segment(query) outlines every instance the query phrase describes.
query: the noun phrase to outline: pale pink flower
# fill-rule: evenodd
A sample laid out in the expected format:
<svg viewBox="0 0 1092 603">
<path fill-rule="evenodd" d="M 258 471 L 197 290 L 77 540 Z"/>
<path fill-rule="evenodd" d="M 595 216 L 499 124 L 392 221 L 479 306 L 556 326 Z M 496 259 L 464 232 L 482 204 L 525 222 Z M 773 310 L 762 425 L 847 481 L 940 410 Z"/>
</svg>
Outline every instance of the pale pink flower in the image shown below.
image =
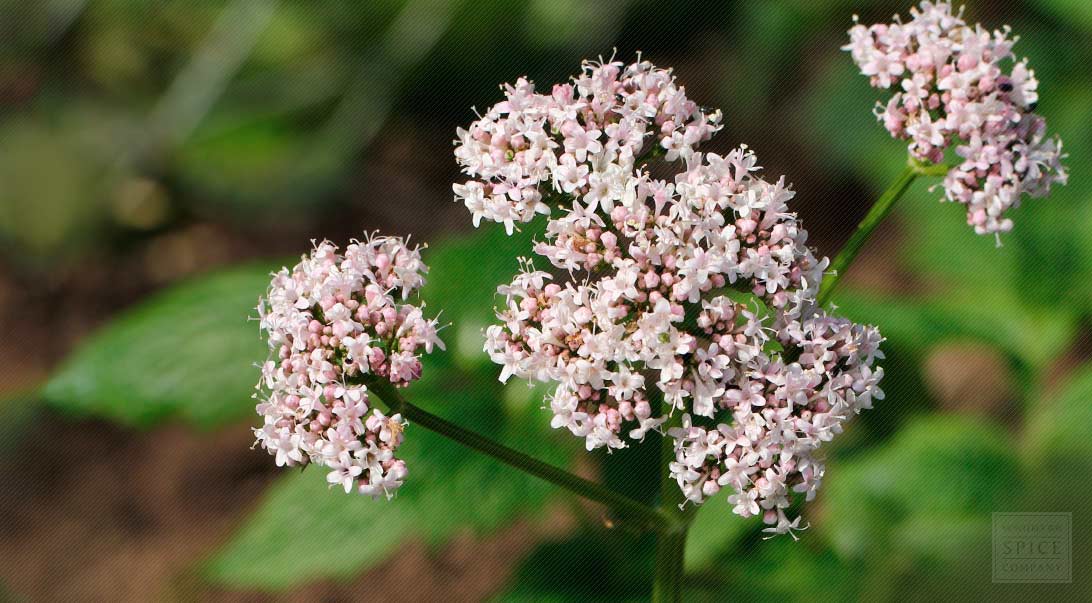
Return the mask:
<svg viewBox="0 0 1092 603">
<path fill-rule="evenodd" d="M 1007 27 L 991 32 L 980 25 L 964 22 L 961 9 L 954 13 L 950 2 L 924 2 L 911 11 L 911 21 L 866 26 L 859 23 L 849 30 L 850 42 L 845 47 L 875 88 L 900 88 L 886 103 L 877 105 L 876 116 L 894 137 L 909 141 L 908 150 L 917 161 L 943 163 L 946 149 L 953 147 L 960 160 L 948 173 L 943 183 L 946 199 L 967 206 L 967 221 L 980 235 L 1010 231 L 1014 223 L 1004 215 L 1019 204 L 1023 196 L 1046 197 L 1052 184 L 1064 184 L 1067 179 L 1060 139 L 1045 137 L 1045 121 L 1033 112 L 1038 99 L 1037 82 L 1025 59 L 1017 61 L 1011 49 L 1016 41 Z"/>
<path fill-rule="evenodd" d="M 329 467 L 328 484 L 373 495 L 392 495 L 406 475 L 405 464 L 393 456 L 402 441 L 403 420 L 398 414 L 390 417 L 371 407 L 363 378 L 367 373 L 401 387 L 421 376 L 420 352 L 444 347 L 437 334 L 437 320 L 424 318 L 421 307 L 405 301 L 423 285 L 427 271 L 418 250 L 399 238 L 372 236 L 349 244 L 342 255 L 332 243 L 321 242 L 291 270 L 284 269 L 274 274 L 268 294 L 258 305 L 261 328 L 267 334 L 272 359 L 262 365 L 262 377 L 257 387 L 257 411 L 263 418 L 263 427 L 254 430 L 259 445 L 275 455 L 277 466 L 316 463 Z"/>
</svg>

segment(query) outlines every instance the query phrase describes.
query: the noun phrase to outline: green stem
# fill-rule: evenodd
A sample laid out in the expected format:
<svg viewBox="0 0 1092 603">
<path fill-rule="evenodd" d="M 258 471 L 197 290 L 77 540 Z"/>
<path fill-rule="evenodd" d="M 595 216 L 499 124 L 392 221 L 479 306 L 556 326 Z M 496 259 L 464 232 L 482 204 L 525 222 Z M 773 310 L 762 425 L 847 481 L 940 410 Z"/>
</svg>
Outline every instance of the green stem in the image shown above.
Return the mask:
<svg viewBox="0 0 1092 603">
<path fill-rule="evenodd" d="M 892 185 L 888 187 L 873 205 L 843 248 L 832 262 L 829 270 L 821 285 L 817 299 L 820 306 L 826 304 L 843 275 L 848 269 L 870 236 L 890 212 L 896 202 L 905 192 L 918 176 L 943 175 L 950 169 L 946 164 L 923 164 L 911 159 L 908 165 Z"/>
<path fill-rule="evenodd" d="M 601 503 L 614 510 L 621 517 L 662 530 L 674 529 L 679 521 L 677 517 L 639 502 L 604 486 L 578 476 L 502 445 L 486 437 L 458 426 L 409 403 L 401 395 L 390 383 L 376 379 L 365 379 L 368 389 L 380 398 L 392 412 L 402 414 L 407 420 L 496 459 L 508 465 L 561 487 L 590 500 Z"/>
<path fill-rule="evenodd" d="M 686 527 L 678 530 L 657 534 L 656 553 L 656 563 L 652 597 L 652 601 L 656 603 L 677 603 L 682 601 L 682 586 L 683 582 L 685 545 L 688 531 Z"/>
<path fill-rule="evenodd" d="M 664 428 L 664 435 L 662 439 L 659 469 L 662 475 L 660 486 L 660 512 L 671 514 L 675 519 L 675 527 L 657 533 L 655 568 L 652 599 L 656 603 L 676 602 L 681 601 L 685 554 L 685 544 L 692 514 L 679 509 L 680 504 L 684 502 L 685 498 L 676 481 L 672 479 L 667 469 L 669 464 L 675 461 L 674 439 L 665 435 L 670 428 L 681 424 L 682 413 L 676 410 L 673 417 Z"/>
</svg>

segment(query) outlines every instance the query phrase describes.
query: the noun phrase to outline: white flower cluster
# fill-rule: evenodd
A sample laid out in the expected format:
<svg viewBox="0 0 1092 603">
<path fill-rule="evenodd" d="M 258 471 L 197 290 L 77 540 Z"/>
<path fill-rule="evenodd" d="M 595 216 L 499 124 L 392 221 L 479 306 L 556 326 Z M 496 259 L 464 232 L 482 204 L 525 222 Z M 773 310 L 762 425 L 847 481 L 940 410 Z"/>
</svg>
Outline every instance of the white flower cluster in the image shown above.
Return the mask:
<svg viewBox="0 0 1092 603">
<path fill-rule="evenodd" d="M 774 184 L 757 177 L 755 155 L 743 146 L 724 156 L 697 153 L 694 145 L 713 131 L 713 121 L 691 120 L 702 130 L 683 146 L 687 167 L 671 181 L 653 179 L 648 173 L 611 164 L 611 185 L 602 190 L 582 172 L 575 182 L 560 178 L 523 181 L 537 200 L 539 181 L 573 200 L 562 216 L 548 220 L 546 239 L 535 245 L 534 252 L 579 280 L 554 283 L 550 273 L 535 270 L 529 259 L 512 283 L 498 288 L 505 305 L 497 311 L 502 324 L 489 327 L 485 349 L 502 368 L 501 380 L 514 376 L 558 384 L 549 401 L 555 428 L 564 427 L 585 440 L 587 448 L 620 448 L 661 427 L 672 413 L 683 413 L 683 427 L 668 432 L 675 441 L 677 460 L 667 468 L 689 500 L 698 503 L 729 485 L 736 513 L 746 516 L 762 513 L 776 533 L 790 532 L 800 524 L 785 517 L 789 489 L 813 495 L 824 472 L 814 452 L 841 430 L 842 423 L 883 395 L 877 384 L 883 371 L 871 369 L 881 338 L 875 329 L 825 315 L 813 302 L 828 260 L 816 258 L 805 244 L 807 236 L 786 204 L 794 195 L 781 179 Z M 595 123 L 604 131 L 627 116 L 616 111 Z M 642 64 L 624 72 L 666 73 Z M 467 202 L 477 221 L 480 206 Z"/>
<path fill-rule="evenodd" d="M 421 308 L 404 301 L 423 284 L 427 271 L 417 248 L 410 248 L 401 238 L 370 236 L 350 244 L 340 256 L 335 245 L 322 241 L 290 271 L 285 268 L 274 275 L 267 297 L 258 305 L 261 327 L 266 333 L 274 359 L 263 364 L 256 411 L 264 418 L 264 426 L 254 430 L 259 445 L 275 456 L 277 466 L 318 463 L 330 469 L 327 480 L 349 492 L 355 487 L 361 494 L 391 496 L 407 475 L 405 463 L 394 456 L 403 438 L 404 423 L 400 415 L 389 416 L 369 406 L 368 394 L 360 376 L 369 373 L 400 387 L 420 377 L 419 351 L 444 346 L 437 336 L 437 321 L 424 318 Z"/>
<path fill-rule="evenodd" d="M 704 113 L 675 82 L 670 70 L 659 69 L 645 60 L 624 67 L 621 62 L 596 63 L 584 62 L 583 72 L 570 83 L 555 85 L 549 95 L 535 93 L 533 83 L 523 78 L 503 87 L 507 99 L 493 106 L 466 130 L 458 129 L 455 156 L 471 180 L 454 186 L 456 200 L 462 200 L 472 213 L 475 227 L 483 218 L 504 224 L 510 235 L 517 222 L 530 222 L 537 213 L 550 213 L 543 199 L 544 188 L 581 196 L 589 203 L 610 203 L 620 199 L 639 159 L 663 151 L 667 160 L 691 158 L 697 145 L 719 130 L 720 112 Z"/>
<path fill-rule="evenodd" d="M 886 104 L 877 105 L 876 115 L 895 138 L 909 140 L 909 151 L 918 160 L 943 163 L 946 148 L 954 144 L 961 163 L 950 170 L 943 183 L 946 199 L 967 205 L 968 222 L 978 234 L 1008 232 L 1014 224 L 1005 215 L 1006 210 L 1019 205 L 1021 196 L 1046 197 L 1053 183 L 1065 184 L 1067 175 L 1062 164 L 1061 140 L 1045 136 L 1045 119 L 1033 113 L 1038 97 L 1036 80 L 1025 59 L 1017 62 L 1011 49 L 1018 38 L 1011 37 L 1009 28 L 991 32 L 979 25 L 969 26 L 962 18 L 962 9 L 954 15 L 950 2 L 924 2 L 911 12 L 912 20 L 867 26 L 858 24 L 849 30 L 851 42 L 845 47 L 874 87 L 898 89 Z M 1006 73 L 1001 64 L 1012 59 L 1011 69 Z"/>
</svg>

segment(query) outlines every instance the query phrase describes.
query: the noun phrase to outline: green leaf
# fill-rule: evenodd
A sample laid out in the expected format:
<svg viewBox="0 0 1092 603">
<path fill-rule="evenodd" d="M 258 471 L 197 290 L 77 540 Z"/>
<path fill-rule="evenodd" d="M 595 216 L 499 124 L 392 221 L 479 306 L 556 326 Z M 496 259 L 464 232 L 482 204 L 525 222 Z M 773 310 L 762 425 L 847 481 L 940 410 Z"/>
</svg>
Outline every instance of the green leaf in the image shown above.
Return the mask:
<svg viewBox="0 0 1092 603">
<path fill-rule="evenodd" d="M 1038 402 L 1030 416 L 1029 425 L 1026 434 L 1031 460 L 1045 475 L 1053 476 L 1057 467 L 1077 464 L 1092 469 L 1092 388 L 1092 365 L 1085 367 L 1074 376 L 1061 392 Z"/>
<path fill-rule="evenodd" d="M 0 456 L 15 452 L 25 439 L 34 435 L 35 423 L 43 419 L 43 406 L 36 392 L 25 392 L 0 400 Z"/>
<path fill-rule="evenodd" d="M 898 216 L 913 244 L 903 246 L 903 261 L 936 297 L 957 295 L 961 304 L 1003 315 L 996 305 L 1004 304 L 1004 311 L 1022 308 L 1033 313 L 1061 314 L 1067 319 L 1092 311 L 1092 241 L 1086 234 L 1088 221 L 1092 218 L 1092 208 L 1087 187 L 1081 187 L 1073 184 L 1054 187 L 1049 198 L 1042 199 L 1024 198 L 1021 206 L 1008 212 L 1015 224 L 1013 231 L 1001 235 L 1002 247 L 997 247 L 994 237 L 977 235 L 965 222 L 965 208 L 957 204 L 940 202 L 941 190 L 926 194 L 921 186 L 900 203 Z"/>
<path fill-rule="evenodd" d="M 241 587 L 285 588 L 310 578 L 349 576 L 361 567 L 381 561 L 412 535 L 414 515 L 410 496 L 400 494 L 396 500 L 387 502 L 328 489 L 319 468 L 284 475 L 269 491 L 257 511 L 247 519 L 242 529 L 205 568 L 206 577 L 214 581 Z M 416 467 L 411 466 L 411 480 L 416 478 Z"/>
<path fill-rule="evenodd" d="M 247 320 L 256 314 L 255 305 L 268 286 L 270 265 L 237 268 L 199 278 L 170 289 L 125 312 L 80 346 L 45 387 L 44 398 L 55 406 L 74 413 L 104 417 L 129 425 L 146 428 L 163 420 L 177 417 L 204 428 L 245 417 L 252 407 L 248 402 L 258 375 L 253 366 L 268 356 L 256 324 Z M 531 238 L 539 229 L 535 225 L 512 237 L 505 236 L 502 227 L 487 228 L 440 243 L 425 254 L 433 270 L 422 296 L 455 327 L 442 333 L 451 345 L 448 354 L 435 354 L 425 359 L 426 367 L 449 365 L 454 355 L 464 368 L 494 367 L 482 350 L 481 329 L 493 321 L 493 301 L 497 285 L 509 281 L 519 266 L 513 258 L 530 249 Z"/>
<path fill-rule="evenodd" d="M 1059 19 L 1067 23 L 1078 24 L 1086 31 L 1092 31 L 1092 5 L 1082 0 L 1036 0 L 1032 3 L 1042 10 L 1052 13 Z M 1020 48 L 1021 53 L 1026 49 Z"/>
<path fill-rule="evenodd" d="M 506 603 L 520 601 L 537 602 L 546 601 L 646 601 L 651 588 L 651 573 L 655 543 L 651 533 L 638 534 L 622 529 L 589 528 L 567 539 L 540 544 L 521 564 L 509 590 L 495 599 Z"/>
<path fill-rule="evenodd" d="M 8 256 L 9 260 L 31 264 L 76 254 L 94 241 L 108 215 L 108 192 L 121 178 L 121 170 L 104 159 L 114 152 L 113 147 L 104 147 L 103 140 L 117 140 L 113 125 L 118 119 L 107 111 L 74 103 L 57 112 L 12 118 L 0 124 L 0 156 L 6 157 L 0 167 L 0 243 L 17 251 Z"/>
<path fill-rule="evenodd" d="M 849 291 L 838 294 L 836 301 L 840 313 L 856 321 L 878 325 L 882 334 L 889 339 L 919 353 L 940 341 L 952 339 L 974 339 L 996 345 L 1013 358 L 1034 369 L 1043 368 L 1065 348 L 1077 326 L 1077 317 L 1073 314 L 1040 307 L 1029 307 L 1017 300 L 997 295 L 986 294 L 976 297 L 961 293 L 921 298 L 889 298 Z"/>
<path fill-rule="evenodd" d="M 43 397 L 55 407 L 78 414 L 104 417 L 128 425 L 145 428 L 165 419 L 178 418 L 204 429 L 243 417 L 253 410 L 249 400 L 259 372 L 253 367 L 268 355 L 256 322 L 247 321 L 269 282 L 269 265 L 233 269 L 200 278 L 165 291 L 125 312 L 83 343 L 44 388 Z"/>
<path fill-rule="evenodd" d="M 759 518 L 745 519 L 732 513 L 726 497 L 718 495 L 704 503 L 694 519 L 687 536 L 685 563 L 687 572 L 699 571 L 709 568 L 720 555 L 735 547 L 744 537 L 760 528 L 761 522 Z"/>
<path fill-rule="evenodd" d="M 685 601 L 707 601 L 711 602 L 739 600 L 773 601 L 784 600 L 844 601 L 860 599 L 859 592 L 861 572 L 847 571 L 833 551 L 814 533 L 809 531 L 797 542 L 786 536 L 752 542 L 750 547 L 726 558 L 723 565 L 715 571 L 693 577 L 687 581 Z"/>
<path fill-rule="evenodd" d="M 206 564 L 205 573 L 212 580 L 234 586 L 277 590 L 315 579 L 344 577 L 362 571 L 388 558 L 403 543 L 419 538 L 437 547 L 463 528 L 486 534 L 541 508 L 554 487 L 411 424 L 399 455 L 406 459 L 410 476 L 393 501 L 375 501 L 326 489 L 323 469 L 315 467 L 284 479 L 269 492 L 258 512 L 247 521 L 231 541 Z M 541 410 L 543 387 L 531 388 L 519 381 L 502 386 L 497 379 L 498 371 L 482 350 L 481 328 L 493 322 L 493 300 L 497 285 L 508 281 L 519 267 L 514 257 L 529 250 L 533 227 L 514 237 L 506 237 L 502 228 L 491 225 L 471 234 L 442 241 L 425 252 L 425 260 L 430 266 L 429 281 L 422 294 L 431 312 L 443 311 L 442 318 L 454 324 L 442 332 L 449 351 L 423 357 L 422 378 L 404 392 L 408 400 L 420 407 L 555 465 L 566 466 L 578 442 L 549 429 L 549 416 Z"/>
<path fill-rule="evenodd" d="M 463 528 L 484 534 L 541 509 L 554 488 L 541 480 L 519 472 L 411 423 L 399 454 L 406 459 L 410 475 L 393 501 L 376 500 L 327 489 L 323 469 L 316 467 L 283 478 L 271 490 L 256 513 L 250 517 L 231 541 L 206 564 L 204 571 L 208 579 L 235 587 L 275 590 L 318 579 L 346 577 L 384 561 L 404 543 L 420 538 L 437 547 Z M 544 460 L 565 466 L 573 449 L 550 437 L 548 422 L 537 405 L 516 407 L 501 404 L 508 388 L 526 388 L 521 384 L 501 386 L 491 374 L 470 375 L 451 369 L 438 369 L 407 390 L 409 400 Z"/>
<path fill-rule="evenodd" d="M 825 168 L 858 175 L 876 185 L 877 195 L 906 167 L 905 143 L 893 140 L 884 128 L 868 110 L 887 95 L 882 91 L 871 88 L 866 77 L 861 76 L 849 56 L 845 54 L 820 67 L 816 85 L 804 102 L 802 113 L 806 118 L 801 133 L 815 151 L 816 160 Z"/>
<path fill-rule="evenodd" d="M 510 282 L 519 269 L 518 257 L 531 256 L 533 240 L 543 232 L 544 220 L 522 225 L 520 230 L 508 237 L 502 226 L 487 222 L 471 233 L 441 240 L 422 253 L 430 268 L 426 284 L 420 293 L 431 312 L 441 312 L 441 323 L 449 323 L 450 327 L 441 332 L 441 337 L 448 346 L 446 354 L 429 359 L 442 364 L 454 363 L 467 371 L 492 366 L 495 374 L 500 373 L 483 351 L 483 329 L 496 322 L 494 307 L 497 302 L 497 287 Z"/>
<path fill-rule="evenodd" d="M 990 513 L 1012 502 L 1022 483 L 1011 438 L 996 426 L 981 419 L 943 415 L 933 415 L 910 421 L 889 444 L 875 451 L 841 463 L 826 479 L 819 501 L 824 511 L 820 527 L 841 555 L 864 560 L 874 554 L 908 556 L 916 558 L 944 558 L 980 540 L 988 531 Z M 927 524 L 952 527 L 943 531 L 943 538 L 927 538 L 917 531 Z"/>
</svg>

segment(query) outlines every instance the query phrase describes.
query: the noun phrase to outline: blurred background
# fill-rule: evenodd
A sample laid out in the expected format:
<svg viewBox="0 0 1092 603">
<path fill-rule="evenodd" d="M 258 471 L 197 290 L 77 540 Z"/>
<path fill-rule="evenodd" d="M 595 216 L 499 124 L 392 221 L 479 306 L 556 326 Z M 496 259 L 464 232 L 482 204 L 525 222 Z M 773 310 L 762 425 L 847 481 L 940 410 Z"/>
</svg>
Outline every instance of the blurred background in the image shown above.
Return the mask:
<svg viewBox="0 0 1092 603">
<path fill-rule="evenodd" d="M 854 13 L 871 23 L 908 11 L 910 2 L 836 1 L 737 2 L 384 0 L 362 3 L 245 0 L 142 3 L 123 0 L 0 0 L 0 518 L 0 600 L 604 600 L 642 600 L 650 590 L 650 537 L 536 481 L 410 426 L 406 447 L 412 477 L 391 504 L 328 492 L 321 472 L 277 471 L 265 452 L 252 450 L 254 364 L 266 356 L 252 311 L 272 269 L 293 261 L 316 237 L 341 242 L 373 228 L 431 243 L 425 257 L 434 270 L 424 297 L 449 320 L 448 353 L 429 358 L 424 378 L 407 393 L 420 406 L 644 499 L 655 495 L 654 445 L 605 456 L 584 454 L 578 440 L 550 431 L 539 389 L 500 384 L 481 348 L 480 329 L 490 322 L 494 287 L 510 277 L 536 226 L 509 240 L 496 228 L 475 229 L 450 190 L 459 173 L 450 149 L 456 128 L 501 97 L 497 85 L 525 75 L 545 86 L 576 73 L 582 58 L 642 56 L 674 70 L 693 99 L 724 110 L 726 126 L 707 149 L 751 145 L 771 178 L 785 173 L 798 192 L 795 206 L 820 253 L 834 256 L 868 206 L 904 166 L 905 144 L 891 140 L 869 112 L 879 95 L 840 49 Z M 1026 200 L 1000 250 L 965 225 L 963 212 L 919 180 L 852 269 L 835 301 L 851 319 L 877 324 L 888 338 L 884 400 L 827 448 L 828 476 L 817 500 L 802 510 L 811 527 L 800 540 L 762 540 L 761 525 L 735 517 L 721 496 L 699 514 L 687 550 L 687 599 L 929 600 L 963 598 L 1092 597 L 1087 571 L 1092 540 L 1092 200 L 1091 186 L 1092 3 L 1076 0 L 968 3 L 968 17 L 992 28 L 1011 23 L 1040 80 L 1040 111 L 1070 152 L 1071 183 L 1044 200 Z M 991 513 L 1072 512 L 1073 584 L 996 584 L 991 581 Z"/>
</svg>

